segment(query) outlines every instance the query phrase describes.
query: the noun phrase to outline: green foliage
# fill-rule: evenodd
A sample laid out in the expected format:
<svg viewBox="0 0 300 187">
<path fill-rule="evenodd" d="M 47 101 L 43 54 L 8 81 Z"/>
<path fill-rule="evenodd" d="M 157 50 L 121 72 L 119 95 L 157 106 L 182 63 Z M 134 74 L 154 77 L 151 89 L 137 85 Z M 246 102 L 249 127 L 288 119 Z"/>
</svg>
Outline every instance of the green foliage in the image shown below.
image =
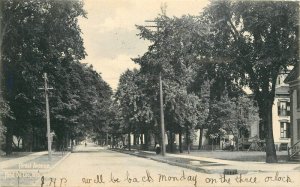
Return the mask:
<svg viewBox="0 0 300 187">
<path fill-rule="evenodd" d="M 123 128 L 125 132 L 144 132 L 147 130 L 152 129 L 154 118 L 154 114 L 152 106 L 155 95 L 146 96 L 151 88 L 146 89 L 145 87 L 148 83 L 146 77 L 141 74 L 138 70 L 134 69 L 133 71 L 128 70 L 121 75 L 117 91 L 115 95 L 116 101 L 120 107 L 121 115 L 123 119 L 123 124 L 121 124 L 121 128 Z"/>
<path fill-rule="evenodd" d="M 239 84 L 249 86 L 257 98 L 264 94 L 268 97 L 273 97 L 273 93 L 277 76 L 280 70 L 286 69 L 287 65 L 295 64 L 297 57 L 297 40 L 296 38 L 298 14 L 298 8 L 299 4 L 295 2 L 241 2 L 221 1 L 214 3 L 205 10 L 204 17 L 214 24 L 214 28 L 215 34 L 213 42 L 213 49 L 219 49 L 219 53 L 215 56 L 227 58 L 229 56 L 232 62 L 230 65 L 238 76 L 237 80 Z"/>
<path fill-rule="evenodd" d="M 258 111 L 263 125 L 265 129 L 266 149 L 266 162 L 275 162 L 277 161 L 274 143 L 272 124 L 272 106 L 275 94 L 276 79 L 281 71 L 286 69 L 288 65 L 293 65 L 297 61 L 298 41 L 298 34 L 299 4 L 296 2 L 278 2 L 266 1 L 262 2 L 250 1 L 217 1 L 208 6 L 203 15 L 204 20 L 213 25 L 214 36 L 211 40 L 213 46 L 210 50 L 214 53 L 216 57 L 224 59 L 224 64 L 232 69 L 230 75 L 234 75 L 236 84 L 247 86 L 253 91 L 254 99 L 258 105 Z"/>
<path fill-rule="evenodd" d="M 24 146 L 32 146 L 34 139 L 38 139 L 42 145 L 44 142 L 46 129 L 45 108 L 45 99 L 43 93 L 39 88 L 44 86 L 44 81 L 41 75 L 45 72 L 48 74 L 49 86 L 54 88 L 49 94 L 50 113 L 51 121 L 51 128 L 56 134 L 55 140 L 59 146 L 67 142 L 69 138 L 80 138 L 91 132 L 98 131 L 104 131 L 108 125 L 107 112 L 105 109 L 110 106 L 112 91 L 110 87 L 104 82 L 99 74 L 91 67 L 78 62 L 86 56 L 81 35 L 81 31 L 78 24 L 78 17 L 86 15 L 81 1 L 55 1 L 51 0 L 39 1 L 26 0 L 22 1 L 4 0 L 3 16 L 5 31 L 3 37 L 3 60 L 3 69 L 4 89 L 3 96 L 8 101 L 8 105 L 11 111 L 11 117 L 6 119 L 4 124 L 9 131 L 6 136 L 10 137 L 13 135 L 23 138 Z"/>
<path fill-rule="evenodd" d="M 10 108 L 7 102 L 6 102 L 2 100 L 4 99 L 0 98 L 0 148 L 4 142 L 4 136 L 6 131 L 6 127 L 4 126 L 3 122 L 2 122 L 4 118 L 12 118 L 12 114 L 11 113 Z"/>
<path fill-rule="evenodd" d="M 170 18 L 165 15 L 162 15 L 155 19 L 157 23 L 158 29 L 154 32 L 144 26 L 136 26 L 140 31 L 139 35 L 142 39 L 146 39 L 153 42 L 148 51 L 142 56 L 133 60 L 141 66 L 140 72 L 147 77 L 146 80 L 152 80 L 152 86 L 147 86 L 157 90 L 146 94 L 148 98 L 158 98 L 158 86 L 155 88 L 159 80 L 151 77 L 158 77 L 158 74 L 161 73 L 163 82 L 164 108 L 166 129 L 172 132 L 190 132 L 186 134 L 192 135 L 195 129 L 204 124 L 207 117 L 208 109 L 208 102 L 198 94 L 193 93 L 190 88 L 195 79 L 197 73 L 196 69 L 203 63 L 207 61 L 207 57 L 204 56 L 206 47 L 210 44 L 204 38 L 206 35 L 206 31 L 198 17 L 190 16 L 184 16 L 181 18 Z M 155 119 L 159 119 L 159 104 L 151 106 Z M 157 103 L 157 100 L 149 103 Z"/>
<path fill-rule="evenodd" d="M 239 133 L 246 133 L 250 131 L 250 127 L 253 123 L 257 123 L 259 120 L 258 118 L 257 107 L 255 107 L 253 100 L 244 95 L 237 98 L 229 98 L 226 93 L 219 101 L 214 100 L 211 105 L 210 110 L 210 114 L 208 124 L 208 131 L 207 136 L 216 135 L 216 134 L 220 137 L 227 135 L 233 135 L 237 137 L 244 134 Z"/>
</svg>

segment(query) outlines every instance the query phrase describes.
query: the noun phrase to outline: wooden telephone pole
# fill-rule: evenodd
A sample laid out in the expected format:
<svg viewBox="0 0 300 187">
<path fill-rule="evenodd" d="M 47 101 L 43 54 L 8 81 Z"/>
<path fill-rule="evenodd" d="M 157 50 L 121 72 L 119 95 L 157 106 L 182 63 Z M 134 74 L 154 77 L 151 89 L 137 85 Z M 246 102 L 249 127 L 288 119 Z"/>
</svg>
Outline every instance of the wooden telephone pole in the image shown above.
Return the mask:
<svg viewBox="0 0 300 187">
<path fill-rule="evenodd" d="M 164 117 L 163 102 L 163 97 L 162 82 L 161 73 L 160 71 L 159 77 L 160 93 L 160 108 L 161 124 L 161 132 L 162 144 L 161 148 L 162 146 L 162 152 L 161 150 L 162 156 L 165 156 L 166 151 L 165 140 L 165 132 Z"/>
<path fill-rule="evenodd" d="M 159 87 L 160 91 L 159 89 L 160 97 L 160 110 L 161 126 L 161 155 L 164 156 L 165 156 L 166 151 L 165 138 L 165 130 L 164 117 L 163 102 L 163 98 L 162 81 L 162 76 L 160 71 L 159 74 Z M 147 27 L 153 27 L 157 28 L 157 32 L 159 31 L 159 27 L 158 25 L 154 25 L 152 26 L 144 26 Z M 151 21 L 147 20 L 144 22 L 151 22 L 158 23 L 158 21 Z"/>
<path fill-rule="evenodd" d="M 40 88 L 38 89 L 43 89 L 45 93 L 46 105 L 46 110 L 47 132 L 48 148 L 48 159 L 50 160 L 52 159 L 51 144 L 51 136 L 52 136 L 50 132 L 51 132 L 50 123 L 50 117 L 49 106 L 48 91 L 54 88 L 49 88 L 48 86 L 48 82 L 47 73 L 44 73 L 43 77 L 44 79 L 44 88 Z"/>
<path fill-rule="evenodd" d="M 162 147 L 161 145 L 162 150 L 161 152 L 162 156 L 165 156 L 166 151 L 165 140 L 165 130 L 164 117 L 163 102 L 163 98 L 162 81 L 162 76 L 161 72 L 159 72 L 159 76 L 160 94 L 160 107 L 161 125 L 161 131 Z M 146 26 L 144 27 L 152 27 L 157 28 L 157 32 L 159 32 L 159 29 L 160 27 L 158 23 L 161 21 L 146 20 L 145 22 L 154 23 L 156 23 L 156 25 L 152 25 Z M 211 25 L 203 25 L 202 29 L 207 30 L 208 28 L 208 31 L 206 31 L 203 33 L 210 32 L 210 29 Z"/>
</svg>

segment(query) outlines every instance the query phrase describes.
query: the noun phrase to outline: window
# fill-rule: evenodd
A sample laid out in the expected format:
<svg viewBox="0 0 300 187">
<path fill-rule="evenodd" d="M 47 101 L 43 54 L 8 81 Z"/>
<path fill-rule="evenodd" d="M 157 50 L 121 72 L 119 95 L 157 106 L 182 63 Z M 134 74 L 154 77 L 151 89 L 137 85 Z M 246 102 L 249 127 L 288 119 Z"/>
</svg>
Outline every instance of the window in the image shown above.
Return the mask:
<svg viewBox="0 0 300 187">
<path fill-rule="evenodd" d="M 290 123 L 286 122 L 280 122 L 280 138 L 290 138 Z"/>
<path fill-rule="evenodd" d="M 281 116 L 289 116 L 290 114 L 290 102 L 286 101 L 279 101 L 278 104 L 278 115 Z"/>
<path fill-rule="evenodd" d="M 299 141 L 300 139 L 300 119 L 297 119 L 297 137 Z"/>
<path fill-rule="evenodd" d="M 297 104 L 297 109 L 300 109 L 300 89 L 298 89 L 296 90 L 297 94 L 297 102 L 296 100 Z"/>
</svg>

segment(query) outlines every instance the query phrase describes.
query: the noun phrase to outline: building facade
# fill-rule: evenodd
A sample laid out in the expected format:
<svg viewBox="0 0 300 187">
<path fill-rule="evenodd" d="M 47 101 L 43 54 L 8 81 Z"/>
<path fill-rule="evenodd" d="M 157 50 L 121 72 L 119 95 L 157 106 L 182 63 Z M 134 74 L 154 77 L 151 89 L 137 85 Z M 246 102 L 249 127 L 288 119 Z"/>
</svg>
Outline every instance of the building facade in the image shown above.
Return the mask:
<svg viewBox="0 0 300 187">
<path fill-rule="evenodd" d="M 289 84 L 290 93 L 291 107 L 291 133 L 290 131 L 291 137 L 291 145 L 293 145 L 300 141 L 300 72 L 299 74 L 300 68 L 300 64 L 297 64 L 286 79 L 285 82 Z"/>
<path fill-rule="evenodd" d="M 290 118 L 291 109 L 290 104 L 289 87 L 281 82 L 282 83 L 278 85 L 275 90 L 275 96 L 273 105 L 272 110 L 272 115 L 273 133 L 274 141 L 276 150 L 287 150 L 287 147 L 290 146 L 291 142 L 291 138 L 290 133 L 291 129 Z M 283 79 L 284 77 L 279 75 L 278 79 Z"/>
</svg>

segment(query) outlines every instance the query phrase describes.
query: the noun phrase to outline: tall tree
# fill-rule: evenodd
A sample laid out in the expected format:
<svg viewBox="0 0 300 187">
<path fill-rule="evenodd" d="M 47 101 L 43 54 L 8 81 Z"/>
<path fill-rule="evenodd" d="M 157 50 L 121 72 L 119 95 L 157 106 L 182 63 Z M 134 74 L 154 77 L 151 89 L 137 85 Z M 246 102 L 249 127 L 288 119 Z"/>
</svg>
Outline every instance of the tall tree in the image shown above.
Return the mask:
<svg viewBox="0 0 300 187">
<path fill-rule="evenodd" d="M 55 74 L 63 69 L 67 69 L 70 64 L 78 61 L 85 56 L 82 39 L 80 35 L 80 30 L 77 22 L 78 16 L 86 16 L 82 8 L 83 4 L 79 1 L 54 1 L 50 0 L 44 1 L 16 1 L 8 0 L 0 2 L 4 2 L 3 11 L 3 20 L 6 26 L 6 31 L 3 37 L 2 47 L 3 51 L 2 55 L 3 59 L 3 75 L 5 83 L 4 95 L 9 104 L 15 118 L 5 120 L 5 125 L 7 129 L 6 137 L 8 150 L 7 153 L 11 152 L 11 145 L 12 135 L 22 135 L 25 144 L 31 149 L 34 139 L 29 135 L 34 134 L 39 135 L 45 133 L 36 132 L 36 128 L 43 131 L 44 126 L 40 126 L 44 120 L 44 99 L 38 88 L 43 83 L 42 76 L 43 72 L 48 72 L 50 82 L 52 85 L 54 80 L 58 82 L 54 77 Z M 59 97 L 59 94 L 54 97 Z M 60 82 L 63 84 L 67 82 Z"/>
<path fill-rule="evenodd" d="M 2 52 L 2 48 L 3 38 L 6 32 L 7 24 L 3 21 L 4 1 L 0 1 L 0 106 L 1 104 L 0 111 L 0 136 L 3 137 L 4 137 L 6 130 L 5 125 L 4 127 L 3 121 L 7 114 L 9 110 L 9 107 L 7 103 L 3 97 L 3 71 Z M 4 138 L 1 138 L 0 141 L 0 150 L 2 147 L 3 142 L 4 144 Z"/>
<path fill-rule="evenodd" d="M 141 73 L 146 72 L 154 76 L 158 76 L 158 72 L 162 72 L 165 99 L 166 121 L 168 130 L 180 129 L 180 126 L 172 113 L 172 109 L 177 104 L 172 102 L 176 96 L 181 99 L 185 100 L 194 93 L 199 97 L 202 110 L 199 111 L 203 114 L 199 116 L 197 128 L 203 128 L 208 115 L 209 107 L 206 94 L 200 92 L 205 92 L 204 83 L 208 80 L 212 91 L 208 93 L 211 100 L 216 99 L 220 100 L 223 91 L 225 87 L 229 87 L 230 94 L 233 95 L 239 90 L 234 84 L 234 77 L 228 76 L 231 71 L 229 67 L 221 63 L 219 59 L 213 58 L 214 53 L 211 49 L 212 45 L 211 41 L 212 35 L 206 30 L 207 24 L 200 16 L 184 16 L 180 18 L 170 18 L 164 14 L 159 16 L 155 19 L 159 31 L 153 32 L 144 26 L 138 26 L 140 33 L 140 37 L 153 42 L 148 51 L 141 57 L 133 60 L 141 66 Z M 178 92 L 178 90 L 186 90 L 188 94 L 183 94 L 184 92 Z M 177 94 L 182 94 L 187 97 L 185 99 Z M 185 113 L 179 114 L 184 118 Z M 192 129 L 195 127 L 191 126 L 187 129 Z M 172 125 L 167 124 L 172 122 Z"/>
<path fill-rule="evenodd" d="M 133 71 L 128 70 L 123 74 L 121 75 L 119 85 L 117 91 L 115 95 L 116 99 L 117 100 L 121 109 L 124 122 L 125 123 L 123 127 L 128 134 L 128 138 L 130 135 L 130 133 L 135 132 L 141 134 L 148 132 L 149 130 L 152 131 L 151 125 L 153 120 L 153 114 L 151 106 L 149 101 L 150 98 L 145 95 L 145 87 L 142 86 L 143 82 L 143 77 L 138 70 L 134 69 Z M 129 148 L 131 143 L 132 142 L 128 142 Z M 127 139 L 130 140 L 130 138 Z"/>
<path fill-rule="evenodd" d="M 213 29 L 215 31 L 214 36 L 212 51 L 214 51 L 215 57 L 223 59 L 224 63 L 231 67 L 233 71 L 230 75 L 237 75 L 236 82 L 242 85 L 248 86 L 253 92 L 255 101 L 257 101 L 259 114 L 263 126 L 266 143 L 266 162 L 270 163 L 277 162 L 277 158 L 274 143 L 272 123 L 272 106 L 274 101 L 276 80 L 279 73 L 290 65 L 295 63 L 297 52 L 297 42 L 298 34 L 297 26 L 299 14 L 299 4 L 295 2 L 259 2 L 237 1 L 219 1 L 211 4 L 205 11 L 203 15 L 206 22 L 215 25 Z"/>
<path fill-rule="evenodd" d="M 137 26 L 140 31 L 140 37 L 153 42 L 149 47 L 149 50 L 141 57 L 135 59 L 133 60 L 141 66 L 141 73 L 150 75 L 150 77 L 158 77 L 160 72 L 162 74 L 163 84 L 165 118 L 166 127 L 172 138 L 172 133 L 177 132 L 175 133 L 189 132 L 194 128 L 195 124 L 193 120 L 197 113 L 189 113 L 189 110 L 194 110 L 199 103 L 199 98 L 188 92 L 188 86 L 195 76 L 194 65 L 200 60 L 196 45 L 192 42 L 195 38 L 203 36 L 203 30 L 199 26 L 197 17 L 189 16 L 185 16 L 181 18 L 170 18 L 165 15 L 165 11 L 163 14 L 158 16 L 155 20 L 158 28 L 157 32 L 153 32 L 144 26 Z M 187 105 L 190 98 L 194 98 L 196 102 L 188 106 Z M 202 46 L 207 44 L 206 43 L 197 43 Z M 188 110 L 178 110 L 181 108 L 185 108 Z M 191 116 L 187 116 L 190 114 L 194 114 Z M 155 81 L 158 82 L 157 78 Z M 173 142 L 172 140 L 168 142 Z"/>
</svg>

